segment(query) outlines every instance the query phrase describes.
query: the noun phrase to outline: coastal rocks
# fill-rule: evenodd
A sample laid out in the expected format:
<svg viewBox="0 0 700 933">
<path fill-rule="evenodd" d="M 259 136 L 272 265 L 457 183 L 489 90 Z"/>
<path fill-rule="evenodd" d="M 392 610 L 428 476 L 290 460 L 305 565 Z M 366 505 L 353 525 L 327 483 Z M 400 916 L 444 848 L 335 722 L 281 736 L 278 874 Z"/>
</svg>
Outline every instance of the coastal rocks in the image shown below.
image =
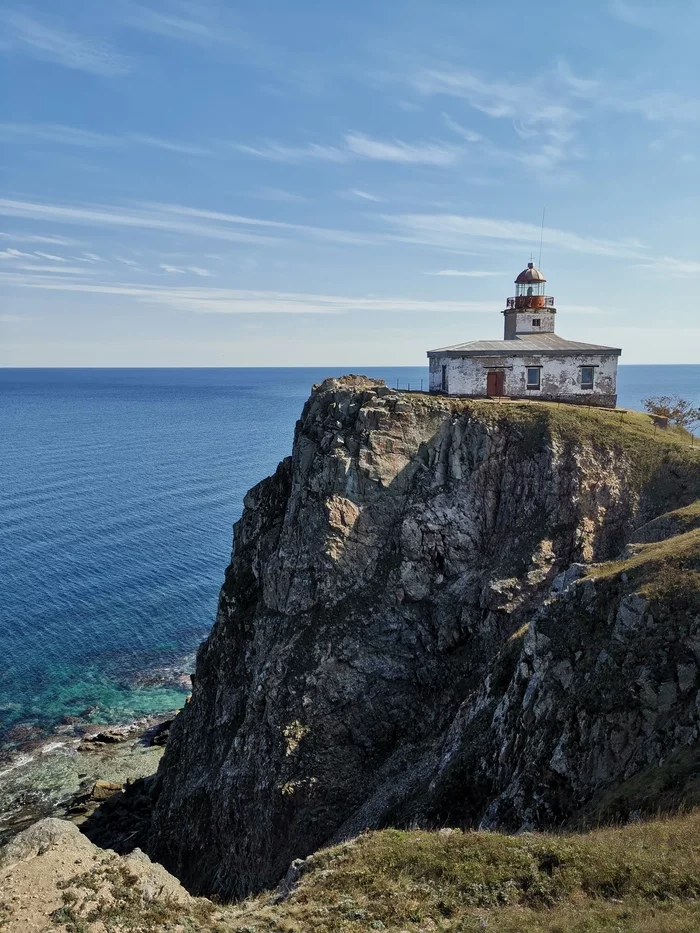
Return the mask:
<svg viewBox="0 0 700 933">
<path fill-rule="evenodd" d="M 80 823 L 81 830 L 91 841 L 104 848 L 112 849 L 120 853 L 127 853 L 138 847 L 145 847 L 147 843 L 154 803 L 154 792 L 155 781 L 152 776 L 133 781 L 127 781 L 125 785 L 116 787 L 112 784 L 103 790 L 104 796 L 100 805 L 95 808 L 94 789 L 90 799 L 93 804 L 86 819 Z M 110 782 L 97 782 L 104 785 Z"/>
<path fill-rule="evenodd" d="M 213 630 L 199 652 L 191 701 L 174 722 L 152 795 L 156 802 L 148 850 L 192 890 L 234 898 L 277 883 L 294 860 L 370 826 L 427 822 L 533 827 L 568 818 L 607 783 L 621 781 L 683 742 L 695 741 L 694 629 L 689 617 L 663 611 L 635 580 L 636 568 L 604 571 L 642 525 L 700 494 L 697 461 L 624 426 L 610 415 L 545 406 L 505 405 L 398 393 L 371 379 L 328 380 L 314 390 L 297 425 L 292 456 L 247 494 Z"/>
<path fill-rule="evenodd" d="M 120 914 L 125 921 L 130 920 L 123 905 L 136 903 L 142 918 L 151 902 L 174 905 L 182 912 L 194 903 L 177 880 L 139 851 L 125 859 L 95 846 L 71 823 L 55 819 L 44 819 L 21 833 L 0 851 L 0 925 L 4 933 L 41 933 L 64 921 L 72 929 L 98 929 L 87 922 L 97 905 L 118 922 Z M 129 900 L 121 893 L 124 889 L 129 892 Z"/>
<path fill-rule="evenodd" d="M 139 731 L 139 724 L 134 723 L 123 726 L 111 727 L 107 729 L 87 726 L 83 728 L 83 738 L 78 749 L 80 751 L 91 751 L 100 746 L 105 746 L 114 745 L 126 741 Z"/>
<path fill-rule="evenodd" d="M 143 738 L 144 742 L 148 745 L 159 747 L 165 746 L 168 740 L 173 719 L 168 719 L 152 727 L 144 734 Z"/>
<path fill-rule="evenodd" d="M 4 818 L 0 822 L 0 844 L 32 823 L 45 817 L 68 815 L 77 821 L 84 819 L 99 804 L 91 795 L 96 782 L 105 781 L 113 783 L 120 788 L 126 783 L 153 773 L 157 769 L 170 719 L 165 720 L 148 717 L 117 728 L 126 738 L 118 742 L 89 742 L 86 747 L 79 735 L 87 728 L 93 729 L 92 734 L 103 731 L 105 727 L 79 725 L 72 729 L 71 734 L 58 733 L 27 745 L 0 764 L 0 812 Z"/>
<path fill-rule="evenodd" d="M 122 785 L 117 782 L 98 780 L 93 786 L 91 793 L 91 798 L 96 801 L 102 802 L 122 791 Z"/>
</svg>

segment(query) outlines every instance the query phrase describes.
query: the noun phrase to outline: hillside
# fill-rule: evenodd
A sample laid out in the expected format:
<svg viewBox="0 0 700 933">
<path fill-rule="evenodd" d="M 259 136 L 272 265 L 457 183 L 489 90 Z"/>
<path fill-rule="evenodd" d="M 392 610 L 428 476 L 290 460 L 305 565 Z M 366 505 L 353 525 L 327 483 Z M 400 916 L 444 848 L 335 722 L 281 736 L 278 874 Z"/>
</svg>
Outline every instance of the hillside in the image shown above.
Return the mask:
<svg viewBox="0 0 700 933">
<path fill-rule="evenodd" d="M 485 930 L 508 933 L 695 933 L 700 927 L 700 811 L 681 816 L 581 834 L 527 834 L 516 837 L 484 832 L 391 830 L 368 833 L 295 864 L 281 887 L 229 908 L 189 897 L 172 877 L 138 853 L 123 859 L 94 847 L 70 825 L 49 819 L 23 834 L 0 863 L 0 929 L 9 933 L 53 930 L 66 933 L 358 933 L 382 929 L 390 933 L 467 933 Z"/>
<path fill-rule="evenodd" d="M 191 702 L 178 718 L 159 771 L 149 850 L 193 892 L 231 899 L 277 885 L 292 861 L 366 830 L 416 825 L 538 830 L 657 807 L 644 788 L 665 784 L 668 761 L 694 760 L 697 745 L 700 648 L 698 515 L 700 460 L 685 436 L 655 430 L 647 416 L 552 405 L 496 404 L 399 393 L 362 376 L 327 381 L 314 390 L 297 425 L 292 456 L 246 496 L 214 628 L 199 652 Z"/>
</svg>

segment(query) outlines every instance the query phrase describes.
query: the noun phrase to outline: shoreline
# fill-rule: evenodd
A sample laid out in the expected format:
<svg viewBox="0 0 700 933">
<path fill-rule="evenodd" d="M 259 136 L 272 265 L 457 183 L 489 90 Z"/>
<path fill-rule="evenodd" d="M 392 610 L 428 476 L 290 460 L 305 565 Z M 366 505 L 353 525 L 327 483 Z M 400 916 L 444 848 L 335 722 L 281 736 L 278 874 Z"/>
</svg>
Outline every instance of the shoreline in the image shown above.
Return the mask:
<svg viewBox="0 0 700 933">
<path fill-rule="evenodd" d="M 81 736 L 94 728 L 122 727 L 141 720 L 171 713 L 174 708 L 171 704 L 160 709 L 143 709 L 142 713 L 129 710 L 115 711 L 97 702 L 78 713 L 63 713 L 54 717 L 30 715 L 0 729 L 0 780 L 4 770 L 18 755 L 29 753 L 41 747 L 52 737 L 57 741 L 62 741 L 67 737 Z M 151 667 L 134 672 L 127 679 L 129 689 L 137 696 L 139 690 L 150 690 L 160 688 L 164 691 L 173 691 L 185 698 L 191 691 L 191 675 L 195 665 L 196 651 L 191 651 L 171 664 Z"/>
<path fill-rule="evenodd" d="M 163 753 L 168 724 L 186 703 L 191 691 L 191 676 L 196 656 L 196 649 L 169 661 L 131 672 L 120 681 L 132 691 L 133 707 L 120 710 L 97 702 L 76 714 L 61 711 L 53 718 L 28 715 L 0 731 L 0 846 L 37 821 L 47 817 L 61 817 L 76 823 L 82 823 L 106 797 L 125 785 L 155 773 Z M 147 698 L 162 689 L 161 703 L 151 710 Z M 101 796 L 94 797 L 98 783 Z"/>
<path fill-rule="evenodd" d="M 97 786 L 102 785 L 103 794 L 108 784 L 112 794 L 123 785 L 154 774 L 164 750 L 169 725 L 180 710 L 174 709 L 167 712 L 142 717 L 126 722 L 107 724 L 77 724 L 28 743 L 0 764 L 0 846 L 19 832 L 40 819 L 59 816 L 78 823 L 83 821 L 105 797 L 95 796 Z"/>
<path fill-rule="evenodd" d="M 114 796 L 116 801 L 128 797 L 157 771 L 167 738 L 169 725 L 190 698 L 197 649 L 136 670 L 124 671 L 117 681 L 125 701 L 121 707 L 114 704 L 112 695 L 96 693 L 92 704 L 81 709 L 58 708 L 54 715 L 28 714 L 0 727 L 0 850 L 19 833 L 45 818 L 60 818 L 78 825 L 92 825 L 95 811 L 111 813 L 111 807 L 101 807 Z M 107 833 L 119 833 L 119 819 L 108 819 Z M 133 813 L 129 818 L 130 833 L 133 828 Z"/>
</svg>

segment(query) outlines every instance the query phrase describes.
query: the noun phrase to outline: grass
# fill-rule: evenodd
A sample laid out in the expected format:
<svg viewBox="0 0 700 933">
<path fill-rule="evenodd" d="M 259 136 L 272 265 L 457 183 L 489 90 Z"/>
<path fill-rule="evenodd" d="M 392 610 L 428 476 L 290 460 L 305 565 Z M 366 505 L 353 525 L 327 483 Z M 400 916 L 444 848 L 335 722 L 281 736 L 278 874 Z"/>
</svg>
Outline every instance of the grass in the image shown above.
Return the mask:
<svg viewBox="0 0 700 933">
<path fill-rule="evenodd" d="M 700 609 L 700 527 L 658 542 L 637 546 L 634 554 L 625 560 L 608 562 L 597 567 L 590 572 L 591 577 L 600 580 L 626 575 L 629 589 L 636 591 L 654 600 L 671 599 L 674 607 L 678 608 L 679 599 L 687 609 Z"/>
<path fill-rule="evenodd" d="M 294 892 L 279 904 L 271 903 L 268 895 L 249 900 L 230 912 L 226 924 L 240 933 L 336 933 L 374 930 L 401 931 L 463 931 L 492 930 L 507 933 L 598 933 L 618 931 L 633 933 L 697 933 L 700 926 L 700 817 L 700 810 L 683 816 L 578 834 L 528 834 L 515 837 L 494 833 L 450 831 L 435 832 L 386 830 L 364 834 L 355 841 L 313 855 Z"/>
<path fill-rule="evenodd" d="M 577 833 L 507 835 L 487 832 L 388 830 L 368 832 L 347 843 L 318 852 L 303 863 L 295 886 L 284 894 L 269 891 L 237 905 L 222 907 L 200 898 L 187 905 L 144 895 L 126 865 L 99 865 L 63 884 L 63 905 L 53 916 L 54 925 L 70 933 L 273 933 L 365 933 L 376 930 L 399 933 L 470 933 L 483 930 L 499 933 L 696 933 L 700 928 L 700 809 L 677 816 Z"/>
<path fill-rule="evenodd" d="M 110 863 L 97 866 L 61 884 L 63 905 L 52 914 L 52 923 L 70 933 L 167 933 L 197 933 L 201 930 L 225 933 L 226 928 L 222 928 L 215 918 L 216 908 L 210 901 L 200 898 L 194 899 L 189 906 L 184 906 L 176 901 L 162 896 L 147 896 L 138 884 L 139 880 L 124 863 Z"/>
</svg>

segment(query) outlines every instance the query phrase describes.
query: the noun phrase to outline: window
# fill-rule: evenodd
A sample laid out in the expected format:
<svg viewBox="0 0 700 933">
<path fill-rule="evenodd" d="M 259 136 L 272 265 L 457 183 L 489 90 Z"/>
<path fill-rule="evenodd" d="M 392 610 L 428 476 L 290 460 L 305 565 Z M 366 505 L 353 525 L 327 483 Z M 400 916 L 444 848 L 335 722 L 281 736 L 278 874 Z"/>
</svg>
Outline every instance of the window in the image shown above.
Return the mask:
<svg viewBox="0 0 700 933">
<path fill-rule="evenodd" d="M 594 385 L 594 380 L 595 366 L 581 366 L 581 389 L 593 389 Z"/>
<path fill-rule="evenodd" d="M 541 319 L 537 318 L 533 318 L 532 321 L 532 326 L 535 327 L 539 327 L 541 324 Z"/>
<path fill-rule="evenodd" d="M 541 367 L 527 367 L 527 389 L 532 390 L 540 390 L 540 377 Z"/>
<path fill-rule="evenodd" d="M 448 389 L 447 372 L 447 365 L 442 365 L 441 370 L 441 390 L 446 393 Z"/>
</svg>

